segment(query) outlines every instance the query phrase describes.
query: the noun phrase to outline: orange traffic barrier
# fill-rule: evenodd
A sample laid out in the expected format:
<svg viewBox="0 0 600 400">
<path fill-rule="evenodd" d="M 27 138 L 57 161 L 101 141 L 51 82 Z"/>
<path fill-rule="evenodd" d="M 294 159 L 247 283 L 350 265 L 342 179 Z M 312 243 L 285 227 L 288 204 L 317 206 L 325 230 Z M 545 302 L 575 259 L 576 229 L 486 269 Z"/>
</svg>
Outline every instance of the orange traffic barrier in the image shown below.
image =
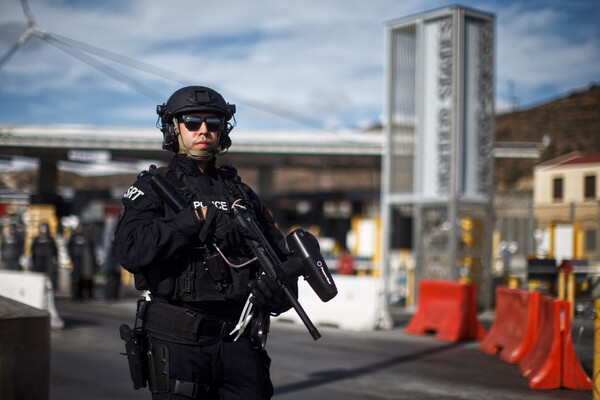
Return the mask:
<svg viewBox="0 0 600 400">
<path fill-rule="evenodd" d="M 509 363 L 517 363 L 524 359 L 532 347 L 537 336 L 538 324 L 538 310 L 541 293 L 528 291 L 520 289 L 511 289 L 504 286 L 496 287 L 496 304 L 494 321 L 488 333 L 480 344 L 479 349 L 483 352 L 489 354 L 498 354 L 501 359 Z"/>
<path fill-rule="evenodd" d="M 462 340 L 481 340 L 486 334 L 476 315 L 476 297 L 474 285 L 443 281 L 421 280 L 419 284 L 418 306 L 417 310 L 405 328 L 405 333 L 421 335 L 431 332 L 436 332 L 435 338 L 443 341 L 454 342 Z"/>
<path fill-rule="evenodd" d="M 591 380 L 584 371 L 576 357 L 572 341 L 570 310 L 570 305 L 568 301 L 556 300 L 548 296 L 541 296 L 538 316 L 539 320 L 538 335 L 536 342 L 527 355 L 521 362 L 519 366 L 521 374 L 529 379 L 529 387 L 533 389 L 546 389 L 565 388 L 577 390 L 592 390 Z"/>
</svg>

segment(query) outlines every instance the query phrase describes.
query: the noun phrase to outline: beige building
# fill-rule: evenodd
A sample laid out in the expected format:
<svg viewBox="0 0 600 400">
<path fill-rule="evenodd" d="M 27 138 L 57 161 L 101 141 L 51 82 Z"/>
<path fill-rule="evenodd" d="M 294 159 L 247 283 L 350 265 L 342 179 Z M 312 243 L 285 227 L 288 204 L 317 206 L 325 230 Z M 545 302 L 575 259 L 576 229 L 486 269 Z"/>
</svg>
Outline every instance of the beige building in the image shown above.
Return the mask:
<svg viewBox="0 0 600 400">
<path fill-rule="evenodd" d="M 598 189 L 598 179 L 600 175 L 600 153 L 573 152 L 537 165 L 534 169 L 534 182 L 533 193 L 536 224 L 536 251 L 538 257 L 547 258 L 600 261 L 600 250 L 598 229 L 600 216 L 600 197 Z"/>
</svg>

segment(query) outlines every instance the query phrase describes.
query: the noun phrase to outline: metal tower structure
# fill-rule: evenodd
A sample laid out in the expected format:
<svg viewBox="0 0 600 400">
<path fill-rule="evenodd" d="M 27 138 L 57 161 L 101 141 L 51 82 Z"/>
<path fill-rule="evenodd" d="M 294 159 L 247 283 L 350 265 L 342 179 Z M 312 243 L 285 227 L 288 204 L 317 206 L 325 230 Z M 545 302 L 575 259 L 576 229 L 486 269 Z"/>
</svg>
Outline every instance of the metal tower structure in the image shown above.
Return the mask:
<svg viewBox="0 0 600 400">
<path fill-rule="evenodd" d="M 415 264 L 415 283 L 420 279 L 437 279 L 477 283 L 479 291 L 478 299 L 483 307 L 489 307 L 491 284 L 490 270 L 492 225 L 493 221 L 491 209 L 493 192 L 494 44 L 495 17 L 491 14 L 455 6 L 391 22 L 387 26 L 386 117 L 382 191 L 382 204 L 384 275 L 389 282 L 392 247 L 391 235 L 397 214 L 413 218 L 412 239 Z"/>
</svg>

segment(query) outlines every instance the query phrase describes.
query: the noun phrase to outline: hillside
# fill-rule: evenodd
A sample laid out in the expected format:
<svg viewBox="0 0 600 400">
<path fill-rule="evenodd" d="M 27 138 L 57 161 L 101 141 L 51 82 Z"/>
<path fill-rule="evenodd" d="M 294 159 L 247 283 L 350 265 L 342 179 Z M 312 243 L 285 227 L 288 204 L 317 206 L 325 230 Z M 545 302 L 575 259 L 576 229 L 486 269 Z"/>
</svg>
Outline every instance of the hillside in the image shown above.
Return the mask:
<svg viewBox="0 0 600 400">
<path fill-rule="evenodd" d="M 600 86 L 595 85 L 586 90 L 574 93 L 562 98 L 529 109 L 517 111 L 496 116 L 495 124 L 496 136 L 496 141 L 508 142 L 515 141 L 542 142 L 544 135 L 550 140 L 549 144 L 542 153 L 540 160 L 518 159 L 500 159 L 496 161 L 496 187 L 500 191 L 530 188 L 533 165 L 573 151 L 600 152 Z"/>
</svg>

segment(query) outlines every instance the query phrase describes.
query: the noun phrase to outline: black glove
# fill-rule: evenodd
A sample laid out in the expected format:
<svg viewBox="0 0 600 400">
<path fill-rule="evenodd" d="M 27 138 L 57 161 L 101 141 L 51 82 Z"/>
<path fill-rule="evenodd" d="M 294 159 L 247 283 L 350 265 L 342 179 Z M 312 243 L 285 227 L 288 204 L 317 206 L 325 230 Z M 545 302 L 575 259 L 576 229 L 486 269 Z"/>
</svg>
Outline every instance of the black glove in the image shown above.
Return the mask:
<svg viewBox="0 0 600 400">
<path fill-rule="evenodd" d="M 239 248 L 242 242 L 242 238 L 237 226 L 228 214 L 219 210 L 212 204 L 208 206 L 204 223 L 199 236 L 202 241 L 205 241 L 210 234 L 215 240 L 217 245 L 221 250 L 235 248 Z"/>
<path fill-rule="evenodd" d="M 248 285 L 250 288 L 252 296 L 250 300 L 253 305 L 264 310 L 277 314 L 285 312 L 291 308 L 291 304 L 286 296 L 275 280 L 266 274 L 262 274 L 256 279 L 249 281 Z"/>
</svg>

